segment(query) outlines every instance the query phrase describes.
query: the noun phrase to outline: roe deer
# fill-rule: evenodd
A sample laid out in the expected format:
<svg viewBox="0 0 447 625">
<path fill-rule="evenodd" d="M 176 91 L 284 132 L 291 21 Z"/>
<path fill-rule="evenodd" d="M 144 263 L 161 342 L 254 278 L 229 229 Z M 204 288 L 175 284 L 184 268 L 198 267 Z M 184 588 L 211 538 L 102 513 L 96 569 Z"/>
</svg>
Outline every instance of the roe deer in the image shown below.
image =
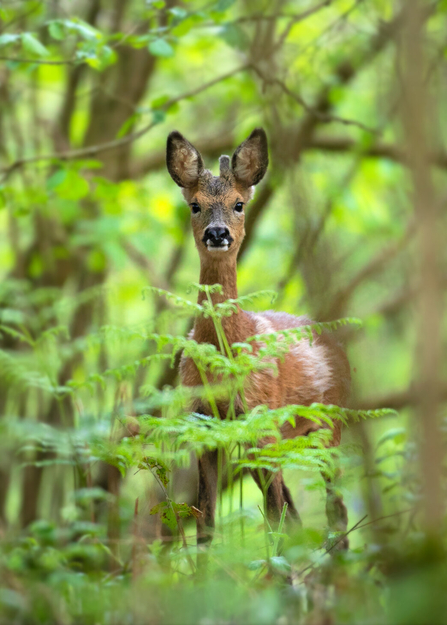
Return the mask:
<svg viewBox="0 0 447 625">
<path fill-rule="evenodd" d="M 227 156 L 220 156 L 220 175 L 216 177 L 205 167 L 200 153 L 176 130 L 167 139 L 167 168 L 172 178 L 182 189 L 183 196 L 190 207 L 193 232 L 200 259 L 200 283 L 204 285 L 221 284 L 223 293 L 212 293 L 213 304 L 237 297 L 237 255 L 245 234 L 244 225 L 244 207 L 252 197 L 254 186 L 264 177 L 268 164 L 267 138 L 263 129 L 258 128 L 237 148 L 231 159 Z M 277 358 L 277 376 L 270 368 L 254 373 L 246 390 L 246 399 L 249 409 L 263 404 L 274 410 L 289 404 L 309 405 L 315 402 L 345 406 L 350 386 L 350 370 L 346 355 L 336 341 L 329 335 L 315 333 L 312 344 L 304 338 L 292 345 L 282 361 Z M 301 326 L 311 323 L 307 318 L 271 311 L 257 314 L 238 309 L 236 313 L 221 320 L 229 344 L 246 341 L 248 337 Z M 203 514 L 197 521 L 198 543 L 206 543 L 212 539 L 217 493 L 217 450 L 203 453 L 199 460 L 199 482 L 198 505 Z M 273 476 L 264 470 L 265 483 L 271 482 L 266 494 L 267 513 L 272 522 L 279 519 L 284 503 L 288 503 L 287 518 L 299 520 L 299 516 L 280 471 Z M 330 528 L 345 532 L 347 524 L 347 513 L 342 499 L 336 493 L 329 477 L 323 474 L 326 483 L 327 499 L 326 509 Z M 199 343 L 212 343 L 218 348 L 218 339 L 211 319 L 198 317 L 190 337 Z M 297 416 L 295 428 L 289 422 L 281 429 L 282 437 L 289 438 L 304 435 L 321 427 L 305 418 Z M 180 369 L 182 384 L 189 386 L 198 386 L 202 384 L 198 370 L 191 359 L 182 358 Z M 334 426 L 330 447 L 340 445 L 341 423 L 337 421 Z M 211 414 L 206 406 L 196 403 L 194 411 Z M 253 475 L 259 487 L 261 475 L 254 471 Z M 199 291 L 198 302 L 202 302 L 207 295 Z M 226 409 L 219 407 L 220 417 L 225 419 Z M 253 350 L 255 354 L 261 345 L 254 343 Z M 342 547 L 348 547 L 346 536 Z M 244 412 L 241 405 L 238 413 Z"/>
</svg>

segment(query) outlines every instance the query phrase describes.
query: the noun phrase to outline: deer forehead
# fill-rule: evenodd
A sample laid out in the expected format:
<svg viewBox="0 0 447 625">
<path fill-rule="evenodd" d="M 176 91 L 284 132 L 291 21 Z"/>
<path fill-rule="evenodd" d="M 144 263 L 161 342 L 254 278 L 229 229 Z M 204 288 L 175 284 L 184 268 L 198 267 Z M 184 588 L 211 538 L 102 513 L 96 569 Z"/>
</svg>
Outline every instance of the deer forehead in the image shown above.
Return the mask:
<svg viewBox="0 0 447 625">
<path fill-rule="evenodd" d="M 197 187 L 183 190 L 184 196 L 188 203 L 195 201 L 203 208 L 226 207 L 232 207 L 239 201 L 247 202 L 252 197 L 252 189 L 244 187 L 238 183 L 232 174 L 225 176 L 220 176 L 204 175 L 199 178 Z"/>
</svg>

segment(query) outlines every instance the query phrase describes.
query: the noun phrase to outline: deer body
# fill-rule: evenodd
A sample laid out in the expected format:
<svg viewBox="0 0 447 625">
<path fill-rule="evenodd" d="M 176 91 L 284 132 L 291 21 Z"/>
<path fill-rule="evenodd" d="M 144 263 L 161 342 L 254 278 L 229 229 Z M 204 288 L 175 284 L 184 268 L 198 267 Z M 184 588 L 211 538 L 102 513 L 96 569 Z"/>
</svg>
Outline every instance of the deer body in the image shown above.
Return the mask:
<svg viewBox="0 0 447 625">
<path fill-rule="evenodd" d="M 193 231 L 201 262 L 200 283 L 206 285 L 221 284 L 223 293 L 212 293 L 213 304 L 237 298 L 237 253 L 245 233 L 243 206 L 251 199 L 253 186 L 261 180 L 268 166 L 267 140 L 263 130 L 257 128 L 235 152 L 231 160 L 224 155 L 220 160 L 220 177 L 215 177 L 203 167 L 201 155 L 180 133 L 174 132 L 168 137 L 167 158 L 168 169 L 175 182 L 181 186 L 185 199 L 191 207 Z M 304 338 L 291 345 L 283 360 L 275 359 L 277 374 L 271 369 L 265 369 L 252 373 L 244 391 L 249 410 L 262 404 L 274 409 L 290 404 L 309 405 L 315 402 L 344 406 L 348 397 L 350 385 L 350 370 L 346 355 L 332 336 L 315 334 L 312 345 Z M 223 328 L 229 345 L 245 342 L 248 337 L 275 332 L 310 324 L 310 319 L 277 312 L 252 313 L 239 308 L 233 315 L 222 319 Z M 212 536 L 217 489 L 217 451 L 204 453 L 199 460 L 199 492 L 198 505 L 203 514 L 198 520 L 198 542 L 208 542 Z M 284 503 L 288 502 L 288 518 L 300 519 L 280 472 L 275 474 L 267 492 L 267 510 L 271 521 L 279 519 Z M 333 529 L 346 530 L 347 519 L 346 510 L 341 499 L 335 495 L 330 480 L 326 477 L 329 522 Z M 197 318 L 190 336 L 199 343 L 210 343 L 220 347 L 212 319 Z M 294 438 L 319 428 L 317 424 L 298 416 L 294 426 L 287 422 L 281 430 L 283 438 Z M 182 358 L 180 369 L 182 383 L 187 386 L 200 386 L 203 382 L 192 359 Z M 331 446 L 340 444 L 341 423 L 334 425 Z M 198 412 L 206 412 L 207 408 L 198 403 L 192 408 Z M 218 406 L 221 418 L 225 418 L 227 406 Z M 253 342 L 253 352 L 257 353 L 263 343 Z M 261 488 L 259 472 L 252 472 L 256 481 Z M 243 413 L 242 405 L 236 405 L 236 412 Z M 200 292 L 199 304 L 207 294 Z M 259 444 L 265 444 L 271 441 L 263 440 Z"/>
</svg>

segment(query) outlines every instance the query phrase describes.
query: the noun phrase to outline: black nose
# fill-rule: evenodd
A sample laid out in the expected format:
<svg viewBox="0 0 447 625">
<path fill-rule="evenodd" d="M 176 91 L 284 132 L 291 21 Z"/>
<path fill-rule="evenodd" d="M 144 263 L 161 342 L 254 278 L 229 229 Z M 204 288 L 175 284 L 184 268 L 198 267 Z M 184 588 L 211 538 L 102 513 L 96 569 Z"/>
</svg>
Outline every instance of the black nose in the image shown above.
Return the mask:
<svg viewBox="0 0 447 625">
<path fill-rule="evenodd" d="M 222 244 L 226 238 L 226 243 L 229 243 L 231 238 L 228 227 L 208 227 L 205 231 L 204 238 L 205 244 L 208 240 L 213 245 L 218 246 Z"/>
</svg>

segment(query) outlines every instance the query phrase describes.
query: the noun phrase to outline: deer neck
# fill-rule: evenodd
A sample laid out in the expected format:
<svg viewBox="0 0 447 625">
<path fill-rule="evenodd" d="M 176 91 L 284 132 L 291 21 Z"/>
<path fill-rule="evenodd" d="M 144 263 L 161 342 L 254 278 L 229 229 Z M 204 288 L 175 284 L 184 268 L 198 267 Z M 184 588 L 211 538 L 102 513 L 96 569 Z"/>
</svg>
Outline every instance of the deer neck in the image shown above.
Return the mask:
<svg viewBox="0 0 447 625">
<path fill-rule="evenodd" d="M 221 284 L 223 293 L 214 293 L 210 295 L 213 305 L 237 298 L 237 277 L 236 254 L 223 258 L 201 257 L 200 285 L 208 285 Z M 221 321 L 228 343 L 240 342 L 244 340 L 244 328 L 245 314 L 238 306 L 237 311 L 229 317 L 223 317 Z M 194 330 L 194 337 L 197 342 L 206 342 L 219 346 L 213 320 L 201 316 L 196 319 Z M 198 303 L 200 304 L 207 299 L 207 293 L 199 292 Z"/>
</svg>

